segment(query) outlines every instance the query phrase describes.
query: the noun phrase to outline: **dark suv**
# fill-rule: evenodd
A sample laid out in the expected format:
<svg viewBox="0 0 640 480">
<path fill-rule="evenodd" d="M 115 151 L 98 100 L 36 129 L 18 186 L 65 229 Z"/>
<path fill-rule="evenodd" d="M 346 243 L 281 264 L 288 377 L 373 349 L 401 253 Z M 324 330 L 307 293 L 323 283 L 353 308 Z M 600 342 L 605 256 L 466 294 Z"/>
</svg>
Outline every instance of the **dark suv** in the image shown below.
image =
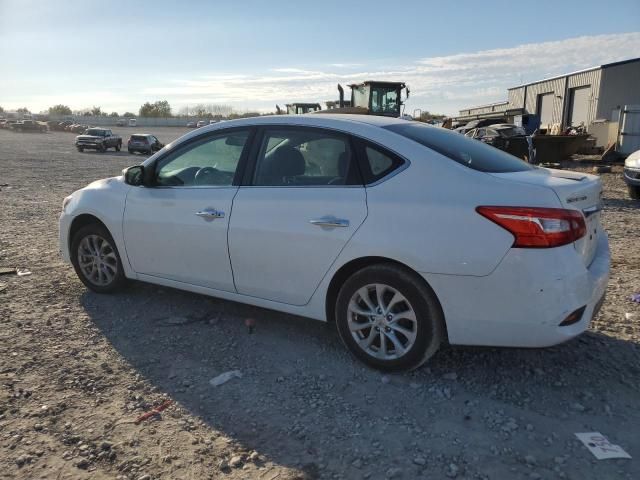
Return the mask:
<svg viewBox="0 0 640 480">
<path fill-rule="evenodd" d="M 133 153 L 137 152 L 151 154 L 158 151 L 165 146 L 154 135 L 148 134 L 134 134 L 129 138 L 128 143 L 128 149 L 129 153 Z"/>
</svg>

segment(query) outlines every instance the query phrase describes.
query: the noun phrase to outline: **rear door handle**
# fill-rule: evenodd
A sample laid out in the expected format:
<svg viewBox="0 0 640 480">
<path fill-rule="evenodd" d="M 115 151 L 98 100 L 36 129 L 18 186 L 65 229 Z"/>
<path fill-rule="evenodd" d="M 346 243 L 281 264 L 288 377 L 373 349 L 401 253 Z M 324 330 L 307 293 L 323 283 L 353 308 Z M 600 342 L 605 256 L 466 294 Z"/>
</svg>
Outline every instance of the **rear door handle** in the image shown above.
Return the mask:
<svg viewBox="0 0 640 480">
<path fill-rule="evenodd" d="M 223 218 L 225 217 L 225 213 L 221 211 L 219 211 L 215 209 L 204 209 L 204 210 L 196 212 L 195 215 L 205 219 L 209 221 L 214 220 L 218 218 Z"/>
<path fill-rule="evenodd" d="M 333 217 L 321 217 L 323 218 L 309 220 L 309 223 L 316 226 L 333 228 L 338 227 L 349 227 L 349 221 L 345 219 L 340 219 Z"/>
</svg>

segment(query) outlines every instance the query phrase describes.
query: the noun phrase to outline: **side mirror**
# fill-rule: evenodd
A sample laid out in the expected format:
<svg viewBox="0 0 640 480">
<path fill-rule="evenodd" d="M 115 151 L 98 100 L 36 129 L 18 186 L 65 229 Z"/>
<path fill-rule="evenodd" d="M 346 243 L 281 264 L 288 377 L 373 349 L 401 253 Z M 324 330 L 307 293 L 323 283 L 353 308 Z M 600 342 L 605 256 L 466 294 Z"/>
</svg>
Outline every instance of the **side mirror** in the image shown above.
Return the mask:
<svg viewBox="0 0 640 480">
<path fill-rule="evenodd" d="M 122 171 L 124 178 L 125 184 L 133 186 L 142 186 L 144 183 L 144 166 L 140 165 L 136 165 L 126 168 Z"/>
</svg>

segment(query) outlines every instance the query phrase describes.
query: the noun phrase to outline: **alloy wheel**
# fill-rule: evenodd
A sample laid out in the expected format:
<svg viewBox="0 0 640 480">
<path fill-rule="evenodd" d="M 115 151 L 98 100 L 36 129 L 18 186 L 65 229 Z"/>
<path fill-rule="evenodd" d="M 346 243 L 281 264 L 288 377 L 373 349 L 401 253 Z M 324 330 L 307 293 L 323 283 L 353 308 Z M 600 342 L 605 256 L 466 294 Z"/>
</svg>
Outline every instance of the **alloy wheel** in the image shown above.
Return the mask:
<svg viewBox="0 0 640 480">
<path fill-rule="evenodd" d="M 348 305 L 347 319 L 348 327 L 353 338 L 361 349 L 369 355 L 379 360 L 393 360 L 401 357 L 413 347 L 417 337 L 417 320 L 415 311 L 409 302 L 401 292 L 388 285 L 376 283 L 367 285 L 357 290 L 352 296 Z"/>
<path fill-rule="evenodd" d="M 106 286 L 113 282 L 118 270 L 118 262 L 115 250 L 108 240 L 98 235 L 86 235 L 80 242 L 77 253 L 78 263 L 80 269 L 82 273 L 88 281 L 97 286 Z"/>
</svg>

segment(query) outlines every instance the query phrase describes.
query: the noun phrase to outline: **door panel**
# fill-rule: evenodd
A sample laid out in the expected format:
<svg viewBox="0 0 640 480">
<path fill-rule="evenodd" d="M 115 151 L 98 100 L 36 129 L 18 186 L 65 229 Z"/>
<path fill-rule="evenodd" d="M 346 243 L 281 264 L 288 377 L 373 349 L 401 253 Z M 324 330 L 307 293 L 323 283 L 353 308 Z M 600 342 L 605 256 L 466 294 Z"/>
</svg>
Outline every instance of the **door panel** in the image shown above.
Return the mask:
<svg viewBox="0 0 640 480">
<path fill-rule="evenodd" d="M 130 189 L 127 197 L 124 218 L 124 234 L 127 256 L 135 272 L 226 291 L 235 292 L 228 254 L 227 237 L 228 221 L 233 198 L 238 187 L 218 188 L 139 188 Z M 224 214 L 224 218 L 212 218 L 195 215 L 206 210 L 215 210 Z"/>
<path fill-rule="evenodd" d="M 229 248 L 234 277 L 238 293 L 295 305 L 306 304 L 335 259 L 366 217 L 366 200 L 364 187 L 241 187 L 233 203 L 233 211 L 229 228 Z M 309 223 L 315 219 L 328 224 L 340 220 L 348 220 L 348 226 L 326 226 Z"/>
<path fill-rule="evenodd" d="M 168 152 L 151 165 L 145 167 L 153 170 L 153 179 L 150 186 L 132 188 L 127 195 L 123 224 L 125 243 L 128 258 L 135 272 L 220 290 L 235 291 L 229 258 L 227 235 L 232 202 L 238 188 L 234 183 L 242 164 L 246 161 L 246 145 L 250 145 L 248 129 L 229 129 L 202 135 Z"/>
</svg>

